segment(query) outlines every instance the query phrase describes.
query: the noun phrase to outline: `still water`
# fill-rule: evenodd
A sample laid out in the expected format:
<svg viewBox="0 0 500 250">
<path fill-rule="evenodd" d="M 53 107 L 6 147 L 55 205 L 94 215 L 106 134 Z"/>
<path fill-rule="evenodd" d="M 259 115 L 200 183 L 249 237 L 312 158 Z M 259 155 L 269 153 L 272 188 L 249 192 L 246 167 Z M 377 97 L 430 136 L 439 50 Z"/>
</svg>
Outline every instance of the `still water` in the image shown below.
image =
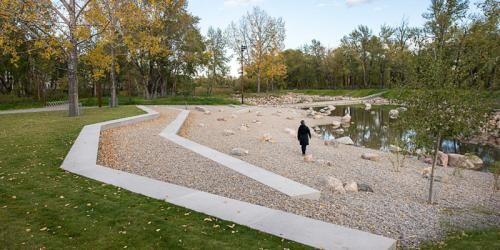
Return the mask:
<svg viewBox="0 0 500 250">
<path fill-rule="evenodd" d="M 320 126 L 323 139 L 327 140 L 337 138 L 344 136 L 349 136 L 354 142 L 356 146 L 367 147 L 384 151 L 388 151 L 391 144 L 394 145 L 397 139 L 408 140 L 411 136 L 412 131 L 398 131 L 390 126 L 392 121 L 389 117 L 390 106 L 374 105 L 371 110 L 365 111 L 363 106 L 337 106 L 335 111 L 330 114 L 333 116 L 342 116 L 348 113 L 350 114 L 352 123 L 350 127 L 343 127 L 343 133 L 332 126 L 327 125 Z M 500 149 L 487 145 L 471 144 L 463 143 L 453 140 L 444 140 L 441 146 L 441 150 L 446 153 L 458 153 L 463 154 L 468 153 L 472 153 L 482 158 L 486 166 L 490 165 L 492 162 L 500 160 Z"/>
</svg>

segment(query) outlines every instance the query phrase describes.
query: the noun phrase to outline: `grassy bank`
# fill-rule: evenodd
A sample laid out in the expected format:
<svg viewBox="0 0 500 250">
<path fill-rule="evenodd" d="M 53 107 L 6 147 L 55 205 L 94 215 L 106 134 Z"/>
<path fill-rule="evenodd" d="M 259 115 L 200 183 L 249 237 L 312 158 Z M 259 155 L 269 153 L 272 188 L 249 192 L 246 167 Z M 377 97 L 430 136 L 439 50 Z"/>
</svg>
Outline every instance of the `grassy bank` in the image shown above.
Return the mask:
<svg viewBox="0 0 500 250">
<path fill-rule="evenodd" d="M 43 103 L 27 97 L 20 97 L 9 95 L 0 95 L 0 110 L 20 109 L 35 108 L 42 107 Z"/>
<path fill-rule="evenodd" d="M 152 199 L 62 171 L 59 167 L 83 125 L 122 117 L 140 114 L 140 110 L 130 105 L 113 109 L 87 109 L 82 117 L 67 117 L 65 112 L 55 112 L 9 115 L 0 115 L 0 198 L 0 249 L 58 249 L 69 248 L 102 249 L 134 248 L 141 249 L 175 249 L 179 248 L 196 249 L 281 249 L 286 248 L 301 249 L 305 246 L 294 243 L 228 222 L 219 220 L 157 200 Z"/>
<path fill-rule="evenodd" d="M 461 232 L 452 234 L 447 237 L 444 241 L 436 242 L 430 242 L 422 244 L 421 249 L 424 250 L 445 249 L 455 250 L 461 250 L 465 249 L 472 250 L 495 250 L 500 249 L 500 229 L 492 229 L 477 231 Z"/>
</svg>

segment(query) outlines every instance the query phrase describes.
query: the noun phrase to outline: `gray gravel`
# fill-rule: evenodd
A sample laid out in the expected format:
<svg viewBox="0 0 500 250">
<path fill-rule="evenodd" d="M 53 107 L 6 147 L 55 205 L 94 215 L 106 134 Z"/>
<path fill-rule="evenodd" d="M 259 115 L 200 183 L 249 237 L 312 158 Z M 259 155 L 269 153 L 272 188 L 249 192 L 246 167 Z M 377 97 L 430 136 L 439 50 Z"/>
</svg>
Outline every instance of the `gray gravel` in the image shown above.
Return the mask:
<svg viewBox="0 0 500 250">
<path fill-rule="evenodd" d="M 300 119 L 305 119 L 308 124 L 330 123 L 332 118 L 325 118 L 316 120 L 306 119 L 304 111 L 284 108 L 248 107 L 244 109 L 225 107 L 206 107 L 212 111 L 212 115 L 205 115 L 193 110 L 187 138 L 229 154 L 232 148 L 239 147 L 249 149 L 249 154 L 238 158 L 322 191 L 322 198 L 318 201 L 296 200 L 285 197 L 260 197 L 255 200 L 258 204 L 374 233 L 401 240 L 402 245 L 406 247 L 415 247 L 423 240 L 439 239 L 446 233 L 447 225 L 452 225 L 453 229 L 477 227 L 500 226 L 500 192 L 493 193 L 493 176 L 489 173 L 463 170 L 463 178 L 452 175 L 453 169 L 438 167 L 437 175 L 443 177 L 443 182 L 435 182 L 437 205 L 428 205 L 426 201 L 428 192 L 428 180 L 421 177 L 420 170 L 429 166 L 415 159 L 408 160 L 407 166 L 398 172 L 394 171 L 388 159 L 390 154 L 371 149 L 342 145 L 337 147 L 325 146 L 320 138 L 314 137 L 307 151 L 318 161 L 314 163 L 305 163 L 300 153 L 300 148 L 295 137 L 285 133 L 284 128 L 297 129 Z M 345 182 L 353 181 L 369 184 L 375 193 L 354 193 L 338 194 L 321 185 L 321 176 L 333 176 Z M 363 152 L 373 152 L 382 156 L 382 160 L 376 162 L 364 160 L 360 157 Z M 260 139 L 266 133 L 272 137 L 273 144 Z M 223 133 L 228 128 L 237 133 L 231 136 L 224 136 Z M 248 131 L 239 130 L 241 124 L 248 124 Z M 333 167 L 325 164 L 320 160 L 333 162 Z M 223 116 L 227 121 L 216 121 Z M 253 123 L 256 119 L 263 123 Z M 200 122 L 206 126 L 200 127 Z"/>
<path fill-rule="evenodd" d="M 228 154 L 232 148 L 240 147 L 250 150 L 249 155 L 238 158 L 322 191 L 322 198 L 318 201 L 292 199 L 266 186 L 166 140 L 158 135 L 163 128 L 174 119 L 178 112 L 164 108 L 156 108 L 162 116 L 158 119 L 102 132 L 98 163 L 118 169 L 212 193 L 301 215 L 401 240 L 403 247 L 415 247 L 423 240 L 441 239 L 449 225 L 462 228 L 500 226 L 500 216 L 498 212 L 500 197 L 498 193 L 492 195 L 493 176 L 487 173 L 464 170 L 462 178 L 451 175 L 453 169 L 438 167 L 437 174 L 445 180 L 436 184 L 438 205 L 426 205 L 428 181 L 420 176 L 420 170 L 427 166 L 413 159 L 399 172 L 394 171 L 386 158 L 378 162 L 364 160 L 360 157 L 363 152 L 374 152 L 386 157 L 390 155 L 375 150 L 341 145 L 337 147 L 325 146 L 319 138 L 315 137 L 308 148 L 314 159 L 333 162 L 332 166 L 322 163 L 305 163 L 300 153 L 300 148 L 295 137 L 285 133 L 284 128 L 297 129 L 299 121 L 305 117 L 305 111 L 282 108 L 248 107 L 242 108 L 225 106 L 221 107 L 205 107 L 211 111 L 211 116 L 193 110 L 181 132 L 183 136 Z M 345 182 L 352 181 L 369 184 L 375 193 L 365 192 L 338 194 L 321 185 L 321 176 L 333 176 Z M 308 124 L 330 123 L 332 118 L 315 120 L 305 119 Z M 271 135 L 273 142 L 266 142 L 260 139 L 265 134 Z M 235 135 L 223 136 L 226 129 L 236 131 Z M 247 124 L 247 131 L 240 130 L 241 124 Z M 226 121 L 216 121 L 223 116 Z"/>
</svg>

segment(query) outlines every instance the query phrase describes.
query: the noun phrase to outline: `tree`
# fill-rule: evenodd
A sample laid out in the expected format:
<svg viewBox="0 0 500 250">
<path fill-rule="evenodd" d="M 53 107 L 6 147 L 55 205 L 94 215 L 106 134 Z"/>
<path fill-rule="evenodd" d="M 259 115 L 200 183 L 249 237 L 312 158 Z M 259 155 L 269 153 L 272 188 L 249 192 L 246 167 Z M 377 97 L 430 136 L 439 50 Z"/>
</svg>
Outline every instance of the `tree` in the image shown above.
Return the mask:
<svg viewBox="0 0 500 250">
<path fill-rule="evenodd" d="M 212 81 L 209 81 L 207 92 L 210 96 L 212 93 L 213 83 L 214 81 L 216 85 L 220 85 L 222 78 L 226 76 L 226 75 L 229 70 L 227 63 L 229 62 L 229 58 L 226 54 L 227 40 L 220 28 L 214 29 L 213 27 L 209 27 L 207 34 L 206 44 L 208 57 L 207 68 L 208 75 L 211 76 Z"/>
<path fill-rule="evenodd" d="M 266 55 L 274 51 L 280 51 L 283 49 L 285 36 L 285 28 L 284 21 L 280 18 L 275 18 L 271 17 L 263 10 L 255 6 L 251 12 L 247 12 L 247 14 L 240 19 L 239 24 L 232 22 L 228 28 L 228 31 L 230 42 L 235 54 L 239 55 L 242 44 L 247 47 L 247 52 L 245 58 L 248 64 L 253 64 L 256 66 L 257 84 L 257 92 L 260 92 L 261 80 L 262 76 L 264 59 Z"/>
</svg>

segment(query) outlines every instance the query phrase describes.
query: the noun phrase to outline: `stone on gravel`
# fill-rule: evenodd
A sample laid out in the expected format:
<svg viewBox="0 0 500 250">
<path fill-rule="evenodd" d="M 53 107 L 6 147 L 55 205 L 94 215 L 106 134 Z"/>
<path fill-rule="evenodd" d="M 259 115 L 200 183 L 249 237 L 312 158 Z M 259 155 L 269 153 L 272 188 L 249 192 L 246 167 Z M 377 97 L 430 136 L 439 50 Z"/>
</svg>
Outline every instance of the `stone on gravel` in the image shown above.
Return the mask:
<svg viewBox="0 0 500 250">
<path fill-rule="evenodd" d="M 338 147 L 338 142 L 334 140 L 325 140 L 324 143 L 325 146 L 329 146 Z"/>
<path fill-rule="evenodd" d="M 373 194 L 373 189 L 367 184 L 362 183 L 357 185 L 358 191 L 365 192 L 372 192 Z"/>
<path fill-rule="evenodd" d="M 225 131 L 224 129 L 223 135 L 226 136 L 230 136 L 235 134 L 235 132 L 233 130 L 227 129 Z"/>
<path fill-rule="evenodd" d="M 380 159 L 380 155 L 379 155 L 375 153 L 366 152 L 361 155 L 362 160 L 363 159 L 373 161 L 378 161 Z"/>
<path fill-rule="evenodd" d="M 211 111 L 207 110 L 203 113 L 206 115 L 210 115 L 211 113 Z"/>
<path fill-rule="evenodd" d="M 224 117 L 220 117 L 216 119 L 218 120 L 216 121 L 227 121 Z"/>
<path fill-rule="evenodd" d="M 314 162 L 313 158 L 311 154 L 307 154 L 309 155 L 305 155 L 304 158 L 304 162 Z"/>
<path fill-rule="evenodd" d="M 248 155 L 249 153 L 249 151 L 245 149 L 241 148 L 233 148 L 231 151 L 231 155 L 242 156 Z"/>
<path fill-rule="evenodd" d="M 450 167 L 462 168 L 476 170 L 481 169 L 482 165 L 482 160 L 478 157 L 474 155 L 468 155 L 452 154 L 448 154 L 448 163 Z"/>
<path fill-rule="evenodd" d="M 348 145 L 354 145 L 354 143 L 352 139 L 350 137 L 346 136 L 344 137 L 342 137 L 335 140 L 337 142 L 341 144 Z"/>
<path fill-rule="evenodd" d="M 325 176 L 327 177 L 321 177 L 320 182 L 327 188 L 339 193 L 345 193 L 346 191 L 344 188 L 343 183 L 338 179 L 334 177 L 330 176 Z"/>
<path fill-rule="evenodd" d="M 209 111 L 205 108 L 200 106 L 196 106 L 195 109 L 198 111 L 205 113 L 207 111 Z"/>
<path fill-rule="evenodd" d="M 346 183 L 346 185 L 344 187 L 345 191 L 348 192 L 358 192 L 358 186 L 356 182 L 352 181 L 353 182 Z"/>
<path fill-rule="evenodd" d="M 266 133 L 267 134 L 264 134 L 261 138 L 262 141 L 267 142 L 273 142 L 272 138 L 270 134 Z"/>
<path fill-rule="evenodd" d="M 422 168 L 421 173 L 422 177 L 429 178 L 431 174 L 432 170 L 432 167 L 427 167 L 423 169 Z"/>
<path fill-rule="evenodd" d="M 248 131 L 248 126 L 244 124 L 240 126 L 239 130 L 242 131 Z"/>
</svg>

